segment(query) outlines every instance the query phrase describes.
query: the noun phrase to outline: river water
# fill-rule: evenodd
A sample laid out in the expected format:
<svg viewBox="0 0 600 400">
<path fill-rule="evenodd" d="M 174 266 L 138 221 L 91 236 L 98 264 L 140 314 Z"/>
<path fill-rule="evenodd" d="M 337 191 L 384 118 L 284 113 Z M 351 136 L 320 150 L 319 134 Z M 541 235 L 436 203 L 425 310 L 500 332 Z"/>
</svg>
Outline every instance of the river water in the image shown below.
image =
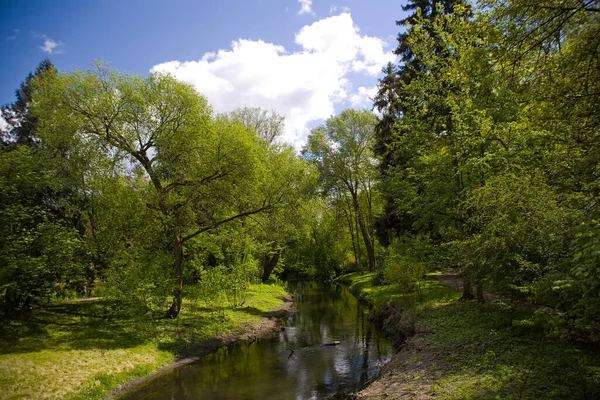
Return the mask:
<svg viewBox="0 0 600 400">
<path fill-rule="evenodd" d="M 195 363 L 184 366 L 161 375 L 128 393 L 120 399 L 161 400 L 201 399 L 206 400 L 255 400 L 322 399 L 344 399 L 377 376 L 382 365 L 390 359 L 393 353 L 392 345 L 375 326 L 367 321 L 368 313 L 344 286 L 320 286 L 309 284 L 301 284 L 290 290 L 295 293 L 296 312 L 284 320 L 284 327 L 278 336 L 251 342 L 243 342 L 222 348 Z M 339 340 L 339 345 L 327 345 Z"/>
</svg>

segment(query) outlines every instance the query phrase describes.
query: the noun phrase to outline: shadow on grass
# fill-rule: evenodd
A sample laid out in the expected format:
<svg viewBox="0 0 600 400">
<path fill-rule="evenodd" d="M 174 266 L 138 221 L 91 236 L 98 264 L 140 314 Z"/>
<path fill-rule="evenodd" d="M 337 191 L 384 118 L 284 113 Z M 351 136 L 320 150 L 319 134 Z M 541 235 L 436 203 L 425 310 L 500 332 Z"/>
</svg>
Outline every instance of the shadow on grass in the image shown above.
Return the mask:
<svg viewBox="0 0 600 400">
<path fill-rule="evenodd" d="M 273 314 L 273 312 L 266 312 L 255 307 L 249 306 L 242 306 L 244 307 L 239 307 L 234 309 L 235 311 L 249 314 L 254 316 L 265 317 L 271 317 Z"/>
<path fill-rule="evenodd" d="M 429 333 L 422 338 L 421 348 L 427 348 L 426 352 L 435 355 L 425 374 L 436 377 L 433 391 L 442 398 L 483 399 L 585 399 L 600 398 L 600 350 L 596 347 L 584 347 L 556 338 L 547 337 L 542 326 L 536 323 L 533 312 L 527 309 L 514 308 L 504 304 L 480 304 L 473 301 L 444 301 L 425 302 L 418 310 L 420 324 Z"/>
<path fill-rule="evenodd" d="M 348 280 L 352 291 L 359 294 L 375 306 L 385 304 L 391 300 L 400 303 L 408 314 L 417 321 L 421 334 L 416 336 L 406 351 L 402 369 L 407 385 L 419 384 L 418 378 L 411 382 L 414 377 L 423 377 L 429 395 L 444 399 L 600 399 L 600 348 L 595 344 L 585 344 L 571 342 L 548 335 L 546 322 L 539 320 L 532 309 L 515 307 L 502 303 L 481 304 L 474 301 L 457 301 L 461 293 L 442 284 L 431 274 L 425 277 L 419 289 L 408 293 L 403 293 L 397 285 L 372 286 L 372 274 L 352 274 Z"/>
<path fill-rule="evenodd" d="M 24 313 L 13 319 L 0 321 L 0 354 L 20 353 L 52 349 L 68 350 L 73 349 L 113 349 L 134 347 L 143 343 L 149 339 L 146 331 L 140 331 L 134 320 L 116 311 L 115 304 L 104 300 L 70 303 L 56 303 L 47 305 L 28 313 Z"/>
</svg>

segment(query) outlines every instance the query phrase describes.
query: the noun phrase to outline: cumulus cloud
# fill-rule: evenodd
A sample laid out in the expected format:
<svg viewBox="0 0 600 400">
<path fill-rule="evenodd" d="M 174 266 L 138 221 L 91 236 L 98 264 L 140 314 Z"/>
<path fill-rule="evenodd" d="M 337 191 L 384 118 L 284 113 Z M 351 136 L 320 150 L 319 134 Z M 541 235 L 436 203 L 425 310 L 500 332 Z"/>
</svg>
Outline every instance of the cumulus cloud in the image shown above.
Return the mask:
<svg viewBox="0 0 600 400">
<path fill-rule="evenodd" d="M 303 27 L 295 36 L 295 42 L 301 47 L 301 51 L 289 52 L 283 46 L 258 40 L 240 39 L 232 42 L 231 48 L 205 54 L 197 61 L 172 61 L 153 66 L 152 72 L 170 73 L 178 79 L 194 85 L 198 91 L 206 96 L 217 112 L 226 112 L 238 107 L 248 106 L 272 109 L 286 117 L 286 131 L 283 139 L 297 147 L 303 145 L 310 127 L 332 115 L 336 104 L 347 103 L 361 107 L 369 107 L 365 103 L 373 93 L 373 88 L 359 87 L 355 92 L 350 81 L 350 74 L 360 74 L 371 78 L 375 85 L 375 76 L 388 61 L 393 60 L 393 53 L 385 51 L 385 43 L 378 38 L 361 35 L 350 14 L 342 13 Z"/>
<path fill-rule="evenodd" d="M 357 91 L 350 96 L 350 102 L 353 107 L 358 108 L 369 108 L 372 104 L 373 99 L 377 93 L 377 86 L 366 88 L 368 87 L 360 86 Z"/>
<path fill-rule="evenodd" d="M 305 14 L 314 14 L 314 12 L 312 10 L 312 0 L 298 0 L 301 6 L 301 8 L 298 13 L 300 15 L 307 13 Z"/>
</svg>

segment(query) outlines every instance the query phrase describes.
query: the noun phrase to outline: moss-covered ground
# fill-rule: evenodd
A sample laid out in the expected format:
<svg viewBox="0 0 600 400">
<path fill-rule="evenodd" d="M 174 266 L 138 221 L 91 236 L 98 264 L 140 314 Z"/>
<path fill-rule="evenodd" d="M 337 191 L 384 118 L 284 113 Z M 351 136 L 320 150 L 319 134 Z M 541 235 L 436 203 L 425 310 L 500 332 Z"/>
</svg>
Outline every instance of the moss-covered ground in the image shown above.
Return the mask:
<svg viewBox="0 0 600 400">
<path fill-rule="evenodd" d="M 0 321 L 0 399 L 102 399 L 115 388 L 130 380 L 147 375 L 173 361 L 191 347 L 209 339 L 238 334 L 260 323 L 269 312 L 282 306 L 286 291 L 280 285 L 258 284 L 251 287 L 247 301 L 243 307 L 226 309 L 224 316 L 199 304 L 187 304 L 178 319 L 173 320 L 161 318 L 151 321 L 125 315 L 117 310 L 114 304 L 101 300 L 75 302 L 53 303 L 11 321 Z"/>
<path fill-rule="evenodd" d="M 421 290 L 402 294 L 396 285 L 375 286 L 372 282 L 373 274 L 350 274 L 341 278 L 350 285 L 351 291 L 378 310 L 382 309 L 392 299 L 403 307 L 403 318 L 415 320 L 417 333 L 408 340 L 382 377 L 359 395 L 364 398 L 429 399 L 600 399 L 600 350 L 596 343 L 578 342 L 549 334 L 547 328 L 531 308 L 521 308 L 501 303 L 481 304 L 474 301 L 459 301 L 460 293 L 444 285 L 432 274 L 428 275 L 421 284 Z"/>
</svg>

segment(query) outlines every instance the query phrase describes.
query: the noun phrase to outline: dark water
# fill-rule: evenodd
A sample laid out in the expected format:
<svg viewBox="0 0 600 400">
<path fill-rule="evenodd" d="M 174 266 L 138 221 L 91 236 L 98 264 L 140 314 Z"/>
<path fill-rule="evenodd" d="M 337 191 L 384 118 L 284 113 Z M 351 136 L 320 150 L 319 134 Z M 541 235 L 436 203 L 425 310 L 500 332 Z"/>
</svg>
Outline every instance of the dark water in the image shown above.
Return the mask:
<svg viewBox="0 0 600 400">
<path fill-rule="evenodd" d="M 345 287 L 336 286 L 326 287 L 311 285 L 302 285 L 295 287 L 297 312 L 284 321 L 285 328 L 278 337 L 251 342 L 244 342 L 223 348 L 205 357 L 197 363 L 187 365 L 160 376 L 126 395 L 122 399 L 158 400 L 205 399 L 211 400 L 324 399 L 342 399 L 364 386 L 365 382 L 376 377 L 381 367 L 392 355 L 392 346 L 367 319 L 367 313 Z M 336 340 L 342 343 L 336 346 L 324 346 Z"/>
</svg>

